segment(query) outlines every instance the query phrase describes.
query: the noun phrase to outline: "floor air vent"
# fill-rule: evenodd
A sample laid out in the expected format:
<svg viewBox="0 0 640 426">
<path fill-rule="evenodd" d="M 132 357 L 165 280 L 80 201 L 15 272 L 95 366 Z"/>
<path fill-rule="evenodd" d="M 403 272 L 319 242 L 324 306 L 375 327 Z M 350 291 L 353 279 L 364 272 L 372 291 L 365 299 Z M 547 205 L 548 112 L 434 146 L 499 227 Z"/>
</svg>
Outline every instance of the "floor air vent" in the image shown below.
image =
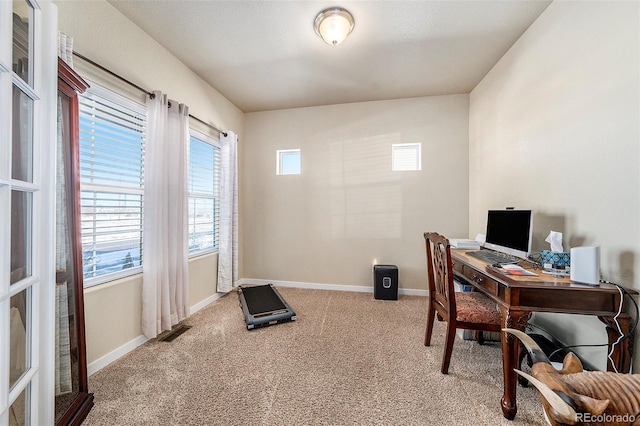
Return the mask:
<svg viewBox="0 0 640 426">
<path fill-rule="evenodd" d="M 158 338 L 159 341 L 171 342 L 181 335 L 182 334 L 189 330 L 192 326 L 188 325 L 176 325 L 172 330 L 167 332 L 159 337 Z"/>
</svg>

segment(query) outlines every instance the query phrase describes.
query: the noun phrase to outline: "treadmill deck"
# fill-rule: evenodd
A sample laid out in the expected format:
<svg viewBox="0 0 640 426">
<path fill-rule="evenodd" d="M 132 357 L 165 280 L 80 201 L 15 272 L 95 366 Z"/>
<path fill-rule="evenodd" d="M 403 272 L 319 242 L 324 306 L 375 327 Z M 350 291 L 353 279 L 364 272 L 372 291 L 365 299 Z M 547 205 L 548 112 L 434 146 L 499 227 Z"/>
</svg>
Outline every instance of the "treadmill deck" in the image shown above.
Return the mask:
<svg viewBox="0 0 640 426">
<path fill-rule="evenodd" d="M 296 320 L 296 314 L 286 302 L 272 284 L 248 286 L 241 285 L 238 289 L 239 301 L 240 307 L 245 317 L 246 325 L 248 330 Z"/>
</svg>

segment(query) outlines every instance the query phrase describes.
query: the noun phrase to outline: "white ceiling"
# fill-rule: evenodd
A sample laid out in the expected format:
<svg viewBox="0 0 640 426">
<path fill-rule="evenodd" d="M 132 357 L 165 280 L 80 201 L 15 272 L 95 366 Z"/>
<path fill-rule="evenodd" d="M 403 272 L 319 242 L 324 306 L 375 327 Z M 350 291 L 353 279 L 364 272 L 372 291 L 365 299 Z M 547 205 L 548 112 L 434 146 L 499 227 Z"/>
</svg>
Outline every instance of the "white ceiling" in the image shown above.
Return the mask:
<svg viewBox="0 0 640 426">
<path fill-rule="evenodd" d="M 460 1 L 456 0 L 318 1 L 290 1 L 138 0 L 108 0 L 111 4 L 238 107 L 245 112 L 446 94 L 469 93 L 551 2 L 539 0 Z M 317 13 L 330 6 L 340 6 L 348 9 L 355 18 L 355 29 L 345 42 L 337 46 L 328 46 L 314 33 L 313 22 Z"/>
</svg>

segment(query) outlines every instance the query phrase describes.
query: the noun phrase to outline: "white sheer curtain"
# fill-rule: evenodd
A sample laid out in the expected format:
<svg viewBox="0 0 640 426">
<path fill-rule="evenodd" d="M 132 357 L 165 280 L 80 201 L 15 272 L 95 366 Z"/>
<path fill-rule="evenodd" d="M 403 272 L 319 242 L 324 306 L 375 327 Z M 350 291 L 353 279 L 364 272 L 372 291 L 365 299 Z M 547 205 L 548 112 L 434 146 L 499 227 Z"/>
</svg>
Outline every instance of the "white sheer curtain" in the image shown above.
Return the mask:
<svg viewBox="0 0 640 426">
<path fill-rule="evenodd" d="M 188 115 L 188 107 L 169 100 L 160 92 L 154 92 L 153 96 L 147 96 L 147 135 L 145 151 L 145 176 L 143 230 L 143 253 L 142 330 L 145 337 L 154 338 L 164 330 L 168 330 L 188 316 L 189 308 L 187 225 L 187 194 L 186 171 L 187 147 L 189 134 Z"/>
<path fill-rule="evenodd" d="M 220 208 L 218 270 L 217 292 L 229 292 L 237 285 L 238 275 L 238 188 L 237 165 L 237 135 L 229 130 L 226 136 L 222 135 L 221 142 L 221 173 Z"/>
</svg>

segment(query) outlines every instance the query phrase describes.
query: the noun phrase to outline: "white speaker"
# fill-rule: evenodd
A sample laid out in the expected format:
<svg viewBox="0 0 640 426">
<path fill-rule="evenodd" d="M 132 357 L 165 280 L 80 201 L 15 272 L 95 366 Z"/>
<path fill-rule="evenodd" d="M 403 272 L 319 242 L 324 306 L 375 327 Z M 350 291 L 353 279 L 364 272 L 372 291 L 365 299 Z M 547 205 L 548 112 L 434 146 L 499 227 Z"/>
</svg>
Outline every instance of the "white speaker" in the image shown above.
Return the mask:
<svg viewBox="0 0 640 426">
<path fill-rule="evenodd" d="M 600 255 L 600 249 L 597 245 L 590 247 L 576 247 L 571 249 L 571 269 L 570 276 L 571 280 L 580 283 L 592 285 L 599 285 Z"/>
</svg>

